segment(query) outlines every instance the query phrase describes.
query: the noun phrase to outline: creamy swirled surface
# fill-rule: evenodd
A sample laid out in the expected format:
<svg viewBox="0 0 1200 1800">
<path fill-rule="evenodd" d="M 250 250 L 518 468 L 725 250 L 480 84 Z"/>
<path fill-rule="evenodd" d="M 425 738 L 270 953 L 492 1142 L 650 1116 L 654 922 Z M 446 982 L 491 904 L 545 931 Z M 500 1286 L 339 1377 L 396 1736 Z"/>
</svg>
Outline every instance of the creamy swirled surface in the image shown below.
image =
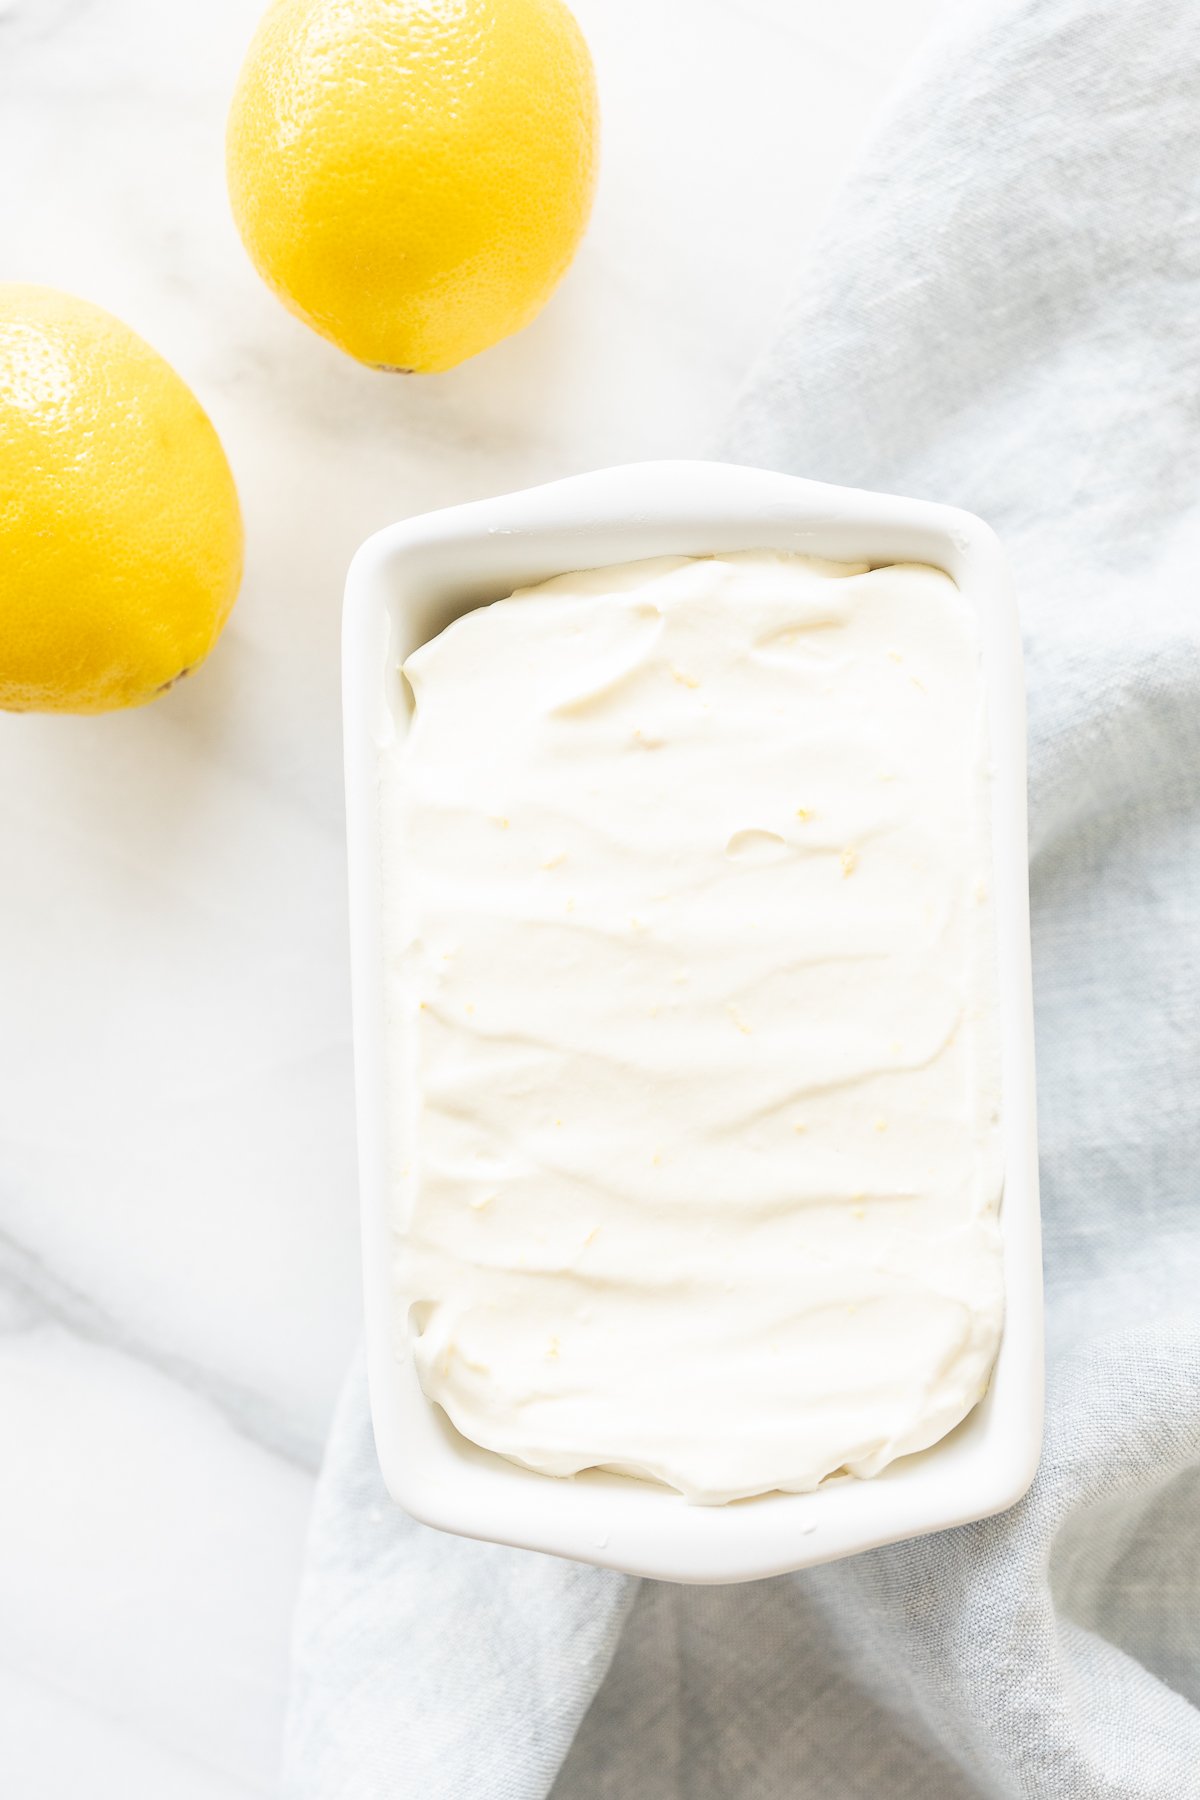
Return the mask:
<svg viewBox="0 0 1200 1800">
<path fill-rule="evenodd" d="M 398 1352 L 413 1355 L 424 1391 L 473 1442 L 553 1476 L 598 1466 L 662 1481 L 701 1503 L 811 1487 L 839 1469 L 864 1477 L 944 1436 L 985 1392 L 1001 1328 L 999 1101 L 986 735 L 978 647 L 971 612 L 949 576 L 922 565 L 876 569 L 761 552 L 649 562 L 567 576 L 463 615 L 405 663 L 416 706 L 407 737 L 385 753 L 382 788 L 397 1235 Z"/>
</svg>

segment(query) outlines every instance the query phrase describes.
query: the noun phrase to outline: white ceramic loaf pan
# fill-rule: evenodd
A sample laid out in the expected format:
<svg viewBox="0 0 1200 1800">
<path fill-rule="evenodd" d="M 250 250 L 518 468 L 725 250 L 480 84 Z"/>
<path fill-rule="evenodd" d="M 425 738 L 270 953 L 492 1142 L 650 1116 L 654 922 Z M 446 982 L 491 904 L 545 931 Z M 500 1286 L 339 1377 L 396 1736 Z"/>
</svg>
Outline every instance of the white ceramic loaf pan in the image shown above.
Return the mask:
<svg viewBox="0 0 1200 1800">
<path fill-rule="evenodd" d="M 392 1496 L 418 1520 L 443 1529 L 668 1580 L 712 1583 L 761 1578 L 984 1517 L 1013 1505 L 1029 1487 L 1039 1454 L 1042 1411 L 1042 1306 L 1027 880 L 1024 699 L 1018 620 L 1003 555 L 992 531 L 974 516 L 943 506 L 713 463 L 656 463 L 615 468 L 403 521 L 370 537 L 354 558 L 346 588 L 343 646 L 344 709 L 353 995 L 368 1363 L 374 1430 L 383 1474 Z M 978 614 L 993 760 L 993 856 L 1001 1018 L 1005 1183 L 1001 1217 L 1007 1294 L 1006 1324 L 987 1397 L 949 1437 L 868 1480 L 839 1477 L 810 1494 L 765 1496 L 723 1507 L 696 1506 L 655 1485 L 595 1472 L 561 1480 L 525 1470 L 468 1443 L 424 1397 L 410 1359 L 397 1354 L 392 1270 L 396 1252 L 387 1178 L 385 1040 L 378 759 L 380 747 L 406 728 L 399 667 L 408 653 L 467 609 L 564 572 L 656 556 L 765 548 L 878 564 L 916 560 L 946 569 Z"/>
</svg>

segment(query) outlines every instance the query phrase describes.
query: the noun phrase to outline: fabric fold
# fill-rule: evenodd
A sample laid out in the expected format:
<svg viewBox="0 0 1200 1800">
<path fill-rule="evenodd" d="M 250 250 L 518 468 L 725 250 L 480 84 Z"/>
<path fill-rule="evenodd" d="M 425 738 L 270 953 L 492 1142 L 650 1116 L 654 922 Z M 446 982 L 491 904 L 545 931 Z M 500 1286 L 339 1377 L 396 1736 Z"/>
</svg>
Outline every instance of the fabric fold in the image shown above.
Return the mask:
<svg viewBox="0 0 1200 1800">
<path fill-rule="evenodd" d="M 637 1584 L 609 1571 L 452 1537 L 415 1523 L 391 1503 L 378 1468 L 367 1405 L 365 1370 L 361 1357 L 347 1380 L 330 1438 L 312 1521 L 302 1592 L 295 1623 L 292 1686 L 284 1765 L 284 1794 L 333 1800 L 463 1800 L 476 1795 L 502 1800 L 543 1800 L 612 1657 Z"/>
</svg>

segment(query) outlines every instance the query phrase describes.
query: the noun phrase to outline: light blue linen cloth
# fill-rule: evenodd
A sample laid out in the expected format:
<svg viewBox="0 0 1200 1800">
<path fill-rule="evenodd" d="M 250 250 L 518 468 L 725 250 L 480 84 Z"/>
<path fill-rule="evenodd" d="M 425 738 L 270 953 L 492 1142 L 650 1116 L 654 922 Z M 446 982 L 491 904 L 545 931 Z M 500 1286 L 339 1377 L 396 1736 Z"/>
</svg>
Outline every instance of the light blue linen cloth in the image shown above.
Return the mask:
<svg viewBox="0 0 1200 1800">
<path fill-rule="evenodd" d="M 676 1589 L 445 1537 L 409 1522 L 386 1501 L 373 1456 L 361 1370 L 349 1380 L 321 1482 L 297 1627 L 285 1784 L 289 1800 L 625 1800 L 1200 1800 L 1200 519 L 1200 9 L 1193 0 L 1028 0 L 961 17 L 906 87 L 804 274 L 778 343 L 753 375 L 724 451 L 744 460 L 842 482 L 949 500 L 984 515 L 1007 543 L 1022 605 L 1030 681 L 1032 867 L 1050 1374 L 1047 1449 L 1030 1497 L 1002 1518 L 769 1583 L 724 1590 Z"/>
</svg>

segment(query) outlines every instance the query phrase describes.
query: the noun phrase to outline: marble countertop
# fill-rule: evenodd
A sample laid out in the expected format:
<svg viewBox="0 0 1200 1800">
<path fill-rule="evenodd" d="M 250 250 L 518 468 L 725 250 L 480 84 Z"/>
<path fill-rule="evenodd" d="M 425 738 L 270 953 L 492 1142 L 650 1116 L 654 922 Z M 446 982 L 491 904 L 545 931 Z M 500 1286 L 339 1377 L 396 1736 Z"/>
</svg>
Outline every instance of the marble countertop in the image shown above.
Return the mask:
<svg viewBox="0 0 1200 1800">
<path fill-rule="evenodd" d="M 273 1791 L 290 1615 L 320 1445 L 359 1319 L 352 1073 L 349 1038 L 338 683 L 339 590 L 353 548 L 394 517 L 619 460 L 706 453 L 846 168 L 897 75 L 945 0 L 573 0 L 596 56 L 604 113 L 604 166 L 595 220 L 571 274 L 544 315 L 522 335 L 445 377 L 396 379 L 362 370 L 294 322 L 260 285 L 241 251 L 225 203 L 222 149 L 224 110 L 259 0 L 0 0 L 0 277 L 58 284 L 107 305 L 150 339 L 194 386 L 223 436 L 239 482 L 248 527 L 248 577 L 225 638 L 203 673 L 146 710 L 98 719 L 0 716 L 5 877 L 0 886 L 2 1153 L 0 1160 L 0 1688 L 6 1791 L 27 1800 L 221 1800 Z"/>
</svg>

